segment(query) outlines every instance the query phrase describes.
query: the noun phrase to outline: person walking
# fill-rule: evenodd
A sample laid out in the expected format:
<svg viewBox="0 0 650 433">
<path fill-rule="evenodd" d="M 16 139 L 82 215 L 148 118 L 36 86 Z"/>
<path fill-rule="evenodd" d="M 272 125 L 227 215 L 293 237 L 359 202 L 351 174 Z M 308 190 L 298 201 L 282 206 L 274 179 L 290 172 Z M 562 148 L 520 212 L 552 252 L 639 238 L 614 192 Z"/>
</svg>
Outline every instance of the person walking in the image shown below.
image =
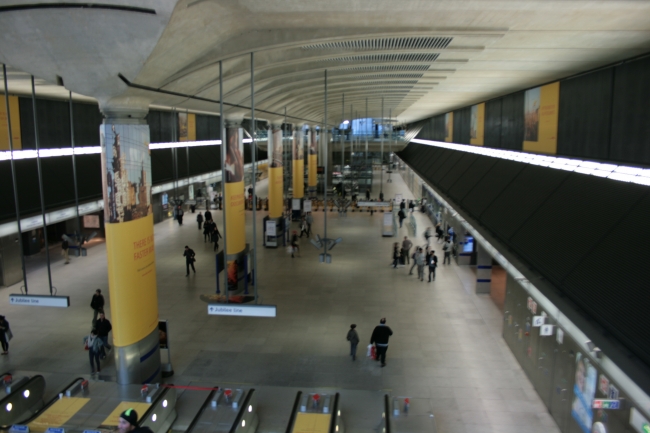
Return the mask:
<svg viewBox="0 0 650 433">
<path fill-rule="evenodd" d="M 96 289 L 95 293 L 92 298 L 90 305 L 93 310 L 94 310 L 92 324 L 94 328 L 99 314 L 103 309 L 105 301 L 100 289 Z"/>
<path fill-rule="evenodd" d="M 429 283 L 433 281 L 435 281 L 435 272 L 437 267 L 438 261 L 438 259 L 436 255 L 435 256 L 435 251 L 432 250 L 427 261 L 428 267 L 428 281 Z"/>
<path fill-rule="evenodd" d="M 181 206 L 179 205 L 177 208 L 177 218 L 179 226 L 182 225 L 184 212 Z"/>
<path fill-rule="evenodd" d="M 209 209 L 206 209 L 205 214 L 204 212 L 204 217 L 205 221 L 212 220 L 212 215 Z"/>
<path fill-rule="evenodd" d="M 212 226 L 214 223 L 211 219 L 206 219 L 204 224 L 203 227 L 204 243 L 205 243 L 209 240 L 211 240 L 211 236 Z"/>
<path fill-rule="evenodd" d="M 214 251 L 215 253 L 218 249 L 218 245 L 219 239 L 223 236 L 221 236 L 215 223 L 211 227 L 211 240 L 214 244 L 213 252 Z"/>
<path fill-rule="evenodd" d="M 3 315 L 0 315 L 0 342 L 2 346 L 2 351 L 3 349 L 2 355 L 8 355 L 9 342 L 12 338 L 12 334 L 9 323 Z"/>
<path fill-rule="evenodd" d="M 405 200 L 403 198 L 400 204 L 400 210 L 405 210 L 406 206 Z"/>
<path fill-rule="evenodd" d="M 105 348 L 110 351 L 111 347 L 108 343 L 108 335 L 112 329 L 112 325 L 110 321 L 105 317 L 104 311 L 100 311 L 99 317 L 96 323 L 96 328 L 98 338 L 101 340 L 102 346 L 100 351 L 101 359 L 103 359 L 106 357 L 106 353 Z"/>
<path fill-rule="evenodd" d="M 408 206 L 410 214 L 411 213 L 413 213 L 415 208 L 415 200 L 410 200 Z"/>
<path fill-rule="evenodd" d="M 312 235 L 311 227 L 313 223 L 313 217 L 311 212 L 308 212 L 305 218 L 305 220 L 307 224 L 307 235 L 310 236 Z"/>
<path fill-rule="evenodd" d="M 61 238 L 63 239 L 62 240 L 61 249 L 62 247 L 61 253 L 65 259 L 65 263 L 63 264 L 68 264 L 70 263 L 69 254 L 69 243 L 65 236 Z"/>
<path fill-rule="evenodd" d="M 204 219 L 204 218 L 201 212 L 199 212 L 197 216 L 198 229 L 199 231 L 201 230 Z"/>
<path fill-rule="evenodd" d="M 308 232 L 306 220 L 304 216 L 303 216 L 300 223 L 300 236 L 299 236 L 301 239 L 304 233 L 307 237 L 309 237 Z"/>
<path fill-rule="evenodd" d="M 422 248 L 418 248 L 417 252 L 415 256 L 415 262 L 417 265 L 418 278 L 423 282 L 424 274 L 425 260 L 425 256 Z"/>
<path fill-rule="evenodd" d="M 92 329 L 90 334 L 84 338 L 84 342 L 85 346 L 88 350 L 91 368 L 91 375 L 101 371 L 100 364 L 100 354 L 103 349 L 102 341 L 99 337 L 97 333 L 96 329 Z"/>
<path fill-rule="evenodd" d="M 347 334 L 347 339 L 350 343 L 350 357 L 351 355 L 353 362 L 354 360 L 355 362 L 356 358 L 357 347 L 360 340 L 357 331 L 355 330 L 356 326 L 356 324 L 351 324 L 350 329 Z"/>
<path fill-rule="evenodd" d="M 404 240 L 403 240 L 401 248 L 402 248 L 402 256 L 404 257 L 404 261 L 405 265 L 410 263 L 409 256 L 410 249 L 413 245 L 413 243 L 409 240 L 407 236 L 404 236 Z"/>
<path fill-rule="evenodd" d="M 194 265 L 195 259 L 195 252 L 187 246 L 186 245 L 184 251 L 183 256 L 185 257 L 186 261 L 186 277 L 189 276 L 189 273 L 190 265 L 194 273 L 196 273 Z"/>
<path fill-rule="evenodd" d="M 415 267 L 416 269 L 417 264 L 416 257 L 420 248 L 419 246 L 416 246 L 413 253 L 410 258 L 413 259 L 414 263 L 411 266 L 409 270 L 409 275 L 412 275 L 412 272 Z"/>
<path fill-rule="evenodd" d="M 381 362 L 381 367 L 384 367 L 386 364 L 386 354 L 388 347 L 389 338 L 393 335 L 391 328 L 386 325 L 386 318 L 382 318 L 379 325 L 375 327 L 371 336 L 370 343 L 375 345 L 377 357 L 376 360 Z"/>
<path fill-rule="evenodd" d="M 370 192 L 369 188 L 367 188 L 365 194 L 367 202 L 368 201 L 370 200 Z"/>
<path fill-rule="evenodd" d="M 439 222 L 437 225 L 436 223 L 435 229 L 437 241 L 437 243 L 441 243 L 443 234 L 443 231 Z"/>
<path fill-rule="evenodd" d="M 445 236 L 445 241 L 442 248 L 443 252 L 444 252 L 443 265 L 448 262 L 450 265 L 451 263 L 451 255 L 452 245 L 448 236 L 446 238 Z"/>
<path fill-rule="evenodd" d="M 393 248 L 393 256 L 392 254 L 393 261 L 393 268 L 397 268 L 398 262 L 399 264 L 399 259 L 401 255 L 401 251 L 398 242 L 395 242 Z"/>
<path fill-rule="evenodd" d="M 399 222 L 400 226 L 401 229 L 403 225 L 403 221 L 406 217 L 405 213 L 403 209 L 400 209 L 398 213 Z"/>
<path fill-rule="evenodd" d="M 427 248 L 429 247 L 430 243 L 430 239 L 432 236 L 431 232 L 431 228 L 429 226 L 425 231 L 424 235 L 426 242 Z"/>
<path fill-rule="evenodd" d="M 291 256 L 293 259 L 295 253 L 299 253 L 299 238 L 296 231 L 293 231 L 291 242 L 292 251 Z"/>
</svg>

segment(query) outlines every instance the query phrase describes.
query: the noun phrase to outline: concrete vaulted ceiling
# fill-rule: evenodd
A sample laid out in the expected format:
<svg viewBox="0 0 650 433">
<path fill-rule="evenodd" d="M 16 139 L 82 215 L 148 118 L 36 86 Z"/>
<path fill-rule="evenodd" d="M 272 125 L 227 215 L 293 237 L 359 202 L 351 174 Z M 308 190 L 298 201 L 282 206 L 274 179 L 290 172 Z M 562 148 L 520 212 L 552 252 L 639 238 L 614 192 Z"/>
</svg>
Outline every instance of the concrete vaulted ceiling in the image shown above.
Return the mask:
<svg viewBox="0 0 650 433">
<path fill-rule="evenodd" d="M 67 96 L 67 88 L 79 96 L 97 99 L 101 105 L 140 104 L 213 112 L 219 108 L 211 103 L 127 87 L 117 74 L 121 74 L 135 84 L 219 100 L 219 60 L 223 65 L 224 102 L 250 106 L 250 53 L 255 52 L 255 104 L 258 109 L 295 116 L 320 124 L 324 115 L 324 70 L 328 71 L 328 120 L 331 125 L 349 117 L 365 116 L 367 99 L 369 116 L 380 117 L 383 97 L 384 114 L 405 123 L 594 68 L 650 51 L 650 1 L 404 0 L 328 0 L 300 0 L 102 0 L 101 4 L 119 8 L 51 8 L 57 2 L 7 1 L 0 3 L 0 60 L 10 67 L 10 92 L 28 93 L 30 73 L 37 77 L 39 95 Z M 51 5 L 47 8 L 4 8 L 30 4 Z M 281 117 L 260 113 L 258 117 L 278 121 Z M 241 109 L 228 108 L 227 115 L 244 114 Z M 154 13 L 127 9 L 133 8 L 151 9 Z M 56 85 L 58 77 L 62 78 L 65 88 Z"/>
</svg>

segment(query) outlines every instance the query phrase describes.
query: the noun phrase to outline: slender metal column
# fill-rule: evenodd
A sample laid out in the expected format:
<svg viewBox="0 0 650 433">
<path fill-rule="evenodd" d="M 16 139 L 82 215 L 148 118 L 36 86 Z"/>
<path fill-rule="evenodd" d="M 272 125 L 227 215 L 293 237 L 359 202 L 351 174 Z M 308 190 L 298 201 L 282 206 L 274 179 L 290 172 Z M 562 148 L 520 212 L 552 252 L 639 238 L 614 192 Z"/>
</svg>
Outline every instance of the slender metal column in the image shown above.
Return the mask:
<svg viewBox="0 0 650 433">
<path fill-rule="evenodd" d="M 327 238 L 327 192 L 328 188 L 327 181 L 328 165 L 329 155 L 327 147 L 329 145 L 328 140 L 323 140 L 323 144 L 325 145 L 325 150 L 324 154 L 326 155 L 324 166 L 324 209 L 324 239 L 328 239 Z M 327 68 L 324 73 L 324 119 L 325 127 L 327 127 L 328 121 L 327 114 L 328 102 L 327 79 Z M 326 253 L 327 255 L 327 242 L 324 240 L 323 242 L 324 254 L 323 259 L 325 264 Z"/>
<path fill-rule="evenodd" d="M 390 128 L 389 141 L 389 169 L 392 169 L 392 149 L 393 135 L 393 131 L 392 124 L 393 126 L 392 119 L 392 108 L 393 107 L 389 108 L 389 119 L 390 125 L 389 130 Z"/>
<path fill-rule="evenodd" d="M 228 204 L 225 198 L 225 171 L 226 149 L 227 144 L 226 141 L 223 102 L 223 86 L 222 61 L 219 61 L 219 96 L 220 128 L 221 150 L 221 183 L 223 210 L 222 209 L 223 221 L 223 229 L 222 236 L 224 244 L 223 253 L 223 270 L 224 285 L 226 297 L 226 303 L 228 303 L 228 287 L 227 264 L 227 232 L 226 207 Z"/>
<path fill-rule="evenodd" d="M 188 183 L 188 200 L 189 198 L 189 193 L 190 177 L 190 173 L 189 152 L 189 147 L 186 147 L 186 164 Z M 186 111 L 186 116 L 188 120 L 189 118 L 189 113 L 187 109 Z M 188 121 L 188 142 L 189 140 L 189 119 Z"/>
<path fill-rule="evenodd" d="M 171 148 L 172 164 L 172 171 L 174 190 L 174 213 L 176 210 L 176 201 L 178 197 L 177 190 L 177 166 L 176 159 L 177 155 L 176 148 Z M 173 107 L 171 110 L 171 142 L 176 142 L 175 135 L 175 123 L 174 125 L 175 110 Z"/>
<path fill-rule="evenodd" d="M 24 252 L 24 247 L 22 237 L 21 221 L 19 205 L 19 200 L 17 188 L 15 165 L 13 155 L 13 139 L 11 121 L 11 117 L 9 99 L 6 65 L 3 63 L 3 76 L 5 101 L 7 116 L 7 124 L 9 137 L 10 159 L 10 163 L 12 175 L 12 181 L 16 216 L 18 229 L 18 235 L 22 268 L 25 293 L 26 295 L 28 292 L 28 288 L 26 270 Z"/>
<path fill-rule="evenodd" d="M 83 239 L 81 231 L 80 222 L 79 208 L 78 187 L 76 168 L 75 151 L 74 125 L 73 106 L 72 93 L 70 90 L 69 95 L 70 126 L 71 134 L 72 160 L 73 176 L 74 187 L 75 203 L 76 218 L 77 236 Z M 81 255 L 81 242 L 79 245 L 79 251 Z"/>
<path fill-rule="evenodd" d="M 367 127 L 364 136 L 365 134 L 365 163 L 366 171 L 368 168 L 368 134 Z M 368 123 L 368 100 L 366 97 L 366 127 Z"/>
<path fill-rule="evenodd" d="M 341 181 L 342 189 L 341 193 L 343 194 L 343 188 L 345 188 L 344 182 L 344 153 L 345 149 L 344 142 L 345 137 L 343 127 L 344 118 L 345 112 L 344 107 L 345 97 L 343 93 L 342 98 L 342 106 L 340 136 L 341 134 L 341 168 L 340 166 L 341 173 Z"/>
<path fill-rule="evenodd" d="M 382 96 L 381 111 L 381 119 L 380 123 L 381 127 L 381 148 L 380 171 L 380 177 L 381 181 L 380 186 L 380 193 L 383 194 L 383 164 L 384 142 L 384 99 Z"/>
<path fill-rule="evenodd" d="M 47 223 L 45 213 L 45 208 L 43 188 L 42 173 L 40 153 L 40 145 L 38 125 L 37 111 L 35 93 L 35 83 L 34 76 L 31 76 L 32 97 L 33 113 L 34 125 L 35 145 L 37 153 L 37 167 L 39 184 L 40 200 L 42 216 L 45 244 L 48 278 L 50 293 L 53 296 L 53 291 L 50 260 L 49 245 L 47 234 Z"/>
<path fill-rule="evenodd" d="M 250 60 L 250 75 L 251 97 L 251 119 L 252 129 L 251 133 L 252 137 L 252 169 L 253 209 L 253 271 L 254 293 L 255 303 L 257 303 L 258 295 L 258 286 L 257 263 L 256 259 L 257 253 L 256 245 L 257 245 L 256 227 L 257 223 L 256 216 L 257 201 L 256 190 L 256 145 L 255 141 L 256 131 L 255 110 L 254 89 L 254 53 L 251 51 Z M 269 148 L 267 140 L 267 149 Z"/>
<path fill-rule="evenodd" d="M 286 105 L 284 108 L 283 138 L 283 148 L 282 146 L 283 154 L 283 188 L 285 192 L 285 198 L 289 197 L 288 196 L 288 181 L 286 181 L 286 175 L 288 172 L 288 158 L 285 159 L 286 154 L 285 143 L 286 138 L 287 139 L 286 135 L 287 115 Z"/>
</svg>

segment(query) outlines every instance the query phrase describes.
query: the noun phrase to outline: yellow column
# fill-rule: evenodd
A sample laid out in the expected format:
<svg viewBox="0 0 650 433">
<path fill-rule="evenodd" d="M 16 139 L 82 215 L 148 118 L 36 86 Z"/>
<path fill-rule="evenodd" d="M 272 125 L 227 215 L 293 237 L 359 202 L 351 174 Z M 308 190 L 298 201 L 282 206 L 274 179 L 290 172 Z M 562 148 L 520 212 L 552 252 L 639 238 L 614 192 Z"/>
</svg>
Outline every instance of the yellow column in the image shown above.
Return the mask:
<svg viewBox="0 0 650 433">
<path fill-rule="evenodd" d="M 309 136 L 310 140 L 309 141 L 308 164 L 308 181 L 309 197 L 316 197 L 317 181 L 317 168 L 318 146 L 318 140 L 317 131 L 315 128 L 311 128 Z"/>
<path fill-rule="evenodd" d="M 293 133 L 292 152 L 292 164 L 293 198 L 302 199 L 304 196 L 304 136 L 301 128 L 296 128 Z"/>
<path fill-rule="evenodd" d="M 280 218 L 283 213 L 283 139 L 281 126 L 273 125 L 270 131 L 269 150 L 271 161 L 269 169 L 269 218 Z"/>
</svg>

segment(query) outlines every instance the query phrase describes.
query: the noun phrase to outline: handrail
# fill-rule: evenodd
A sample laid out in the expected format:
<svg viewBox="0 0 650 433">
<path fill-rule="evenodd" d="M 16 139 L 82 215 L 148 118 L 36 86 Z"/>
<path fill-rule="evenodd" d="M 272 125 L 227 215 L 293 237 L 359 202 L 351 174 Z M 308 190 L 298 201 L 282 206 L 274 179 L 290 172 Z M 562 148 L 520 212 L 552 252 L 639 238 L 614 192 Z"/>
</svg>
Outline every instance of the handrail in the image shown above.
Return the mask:
<svg viewBox="0 0 650 433">
<path fill-rule="evenodd" d="M 302 395 L 302 391 L 298 391 L 293 405 L 291 415 L 285 433 L 292 433 L 298 411 L 299 406 L 301 397 Z"/>
<path fill-rule="evenodd" d="M 390 405 L 389 396 L 388 394 L 385 394 L 384 399 L 384 423 L 385 429 L 383 433 L 391 433 L 390 409 Z"/>
<path fill-rule="evenodd" d="M 338 432 L 337 425 L 338 415 L 339 409 L 338 411 L 339 401 L 339 394 L 338 391 L 335 395 L 334 400 L 332 407 L 332 414 L 330 422 L 329 433 L 336 433 Z"/>
<path fill-rule="evenodd" d="M 62 389 L 62 391 L 56 395 L 48 402 L 37 412 L 33 415 L 26 419 L 15 424 L 23 425 L 28 424 L 36 419 L 52 406 L 55 402 L 59 400 L 59 395 L 75 384 L 79 380 L 83 381 L 86 379 L 82 377 L 78 377 L 72 381 Z M 0 425 L 0 430 L 8 430 L 13 426 L 9 425 Z"/>
<path fill-rule="evenodd" d="M 139 420 L 137 422 L 138 426 L 140 426 L 141 422 L 149 417 L 150 414 L 156 410 L 157 405 L 160 401 L 172 388 L 173 383 L 168 385 L 170 386 L 164 388 L 152 402 L 149 407 L 145 412 L 145 413 L 141 415 Z"/>
<path fill-rule="evenodd" d="M 197 413 L 188 426 L 188 427 L 185 432 L 186 433 L 191 433 L 193 429 L 198 422 L 200 418 L 208 404 L 214 396 L 217 391 L 220 387 L 215 387 L 208 395 L 204 402 Z"/>
<path fill-rule="evenodd" d="M 256 389 L 250 389 L 247 394 L 243 402 L 240 407 L 234 422 L 233 423 L 229 432 L 230 433 L 235 433 L 237 430 L 246 411 L 252 396 Z"/>
</svg>

